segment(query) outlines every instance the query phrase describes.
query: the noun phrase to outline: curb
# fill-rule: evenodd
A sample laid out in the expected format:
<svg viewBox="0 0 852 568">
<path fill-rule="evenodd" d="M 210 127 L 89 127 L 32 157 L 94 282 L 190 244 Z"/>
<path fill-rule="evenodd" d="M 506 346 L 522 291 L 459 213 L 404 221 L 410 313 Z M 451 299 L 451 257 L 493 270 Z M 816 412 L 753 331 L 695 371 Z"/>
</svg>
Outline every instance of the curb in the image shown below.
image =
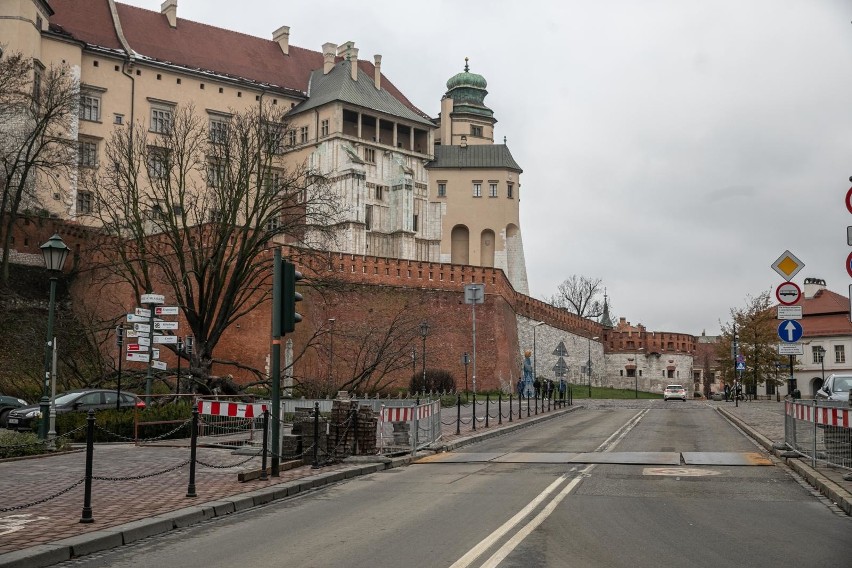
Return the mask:
<svg viewBox="0 0 852 568">
<path fill-rule="evenodd" d="M 816 470 L 805 464 L 803 460 L 798 457 L 788 457 L 784 449 L 775 448 L 773 442 L 752 428 L 740 418 L 717 406 L 717 411 L 740 428 L 769 452 L 782 461 L 803 478 L 824 496 L 829 499 L 839 507 L 848 515 L 852 516 L 852 494 Z"/>
</svg>

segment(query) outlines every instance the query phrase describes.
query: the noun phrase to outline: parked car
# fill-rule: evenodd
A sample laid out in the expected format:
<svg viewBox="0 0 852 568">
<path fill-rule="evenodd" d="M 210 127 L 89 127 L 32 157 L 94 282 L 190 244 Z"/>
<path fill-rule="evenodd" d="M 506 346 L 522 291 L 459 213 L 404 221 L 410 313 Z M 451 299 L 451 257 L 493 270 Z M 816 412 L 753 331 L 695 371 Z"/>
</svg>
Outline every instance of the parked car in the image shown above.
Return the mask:
<svg viewBox="0 0 852 568">
<path fill-rule="evenodd" d="M 850 390 L 852 390 L 852 374 L 831 374 L 825 381 L 821 389 L 817 390 L 814 397 L 818 401 L 830 401 L 849 402 L 850 398 Z"/>
<path fill-rule="evenodd" d="M 5 428 L 6 426 L 8 415 L 14 409 L 29 405 L 25 400 L 15 397 L 4 395 L 0 395 L 0 427 Z"/>
<path fill-rule="evenodd" d="M 116 391 L 108 389 L 80 389 L 57 395 L 54 402 L 57 414 L 62 414 L 74 411 L 80 411 L 112 409 L 116 408 Z M 22 431 L 32 431 L 34 426 L 41 418 L 40 406 L 36 404 L 15 409 L 10 412 L 7 419 L 7 428 Z M 145 408 L 145 402 L 135 394 L 121 391 L 120 396 L 120 409 Z"/>
<path fill-rule="evenodd" d="M 672 384 L 666 387 L 664 391 L 664 401 L 667 401 L 671 399 L 678 399 L 686 401 L 687 397 L 685 388 L 682 385 Z"/>
</svg>

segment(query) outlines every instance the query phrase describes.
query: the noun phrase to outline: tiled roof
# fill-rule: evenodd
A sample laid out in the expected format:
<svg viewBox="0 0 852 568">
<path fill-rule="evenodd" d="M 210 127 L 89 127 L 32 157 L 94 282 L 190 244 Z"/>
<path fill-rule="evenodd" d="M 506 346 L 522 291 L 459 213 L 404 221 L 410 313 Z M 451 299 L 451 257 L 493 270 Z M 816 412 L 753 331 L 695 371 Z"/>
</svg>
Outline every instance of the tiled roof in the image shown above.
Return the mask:
<svg viewBox="0 0 852 568">
<path fill-rule="evenodd" d="M 339 61 L 326 75 L 321 68 L 312 72 L 309 88 L 309 99 L 296 107 L 291 113 L 297 113 L 315 108 L 333 101 L 341 101 L 413 121 L 433 127 L 433 123 L 419 114 L 412 111 L 402 102 L 393 96 L 384 88 L 377 90 L 374 83 L 374 78 L 364 67 L 373 68 L 368 62 L 359 61 L 357 78 L 356 82 L 351 79 L 351 63 L 347 61 Z"/>
<path fill-rule="evenodd" d="M 164 63 L 169 63 L 192 70 L 217 74 L 306 93 L 312 70 L 323 67 L 323 55 L 319 52 L 289 45 L 289 55 L 283 54 L 277 42 L 179 18 L 175 29 L 170 26 L 165 15 L 158 12 L 122 4 L 116 4 L 121 27 L 131 49 L 140 56 Z M 63 32 L 90 45 L 121 50 L 121 45 L 116 35 L 107 0 L 51 0 L 50 4 L 56 13 L 50 20 L 54 30 Z M 428 116 L 413 105 L 388 79 L 382 78 L 383 89 L 402 103 L 406 108 L 422 117 Z M 372 76 L 373 64 L 368 61 L 359 61 L 359 66 Z"/>
<path fill-rule="evenodd" d="M 513 170 L 522 173 L 522 169 L 515 161 L 506 145 L 502 144 L 467 145 L 468 147 L 435 145 L 435 159 L 426 166 L 431 169 L 442 168 L 503 168 Z"/>
<path fill-rule="evenodd" d="M 841 335 L 852 335 L 852 323 L 850 319 L 850 307 L 848 298 L 827 289 L 819 290 L 812 298 L 803 298 L 800 302 L 804 318 L 800 322 L 803 328 L 803 336 L 810 337 Z"/>
</svg>

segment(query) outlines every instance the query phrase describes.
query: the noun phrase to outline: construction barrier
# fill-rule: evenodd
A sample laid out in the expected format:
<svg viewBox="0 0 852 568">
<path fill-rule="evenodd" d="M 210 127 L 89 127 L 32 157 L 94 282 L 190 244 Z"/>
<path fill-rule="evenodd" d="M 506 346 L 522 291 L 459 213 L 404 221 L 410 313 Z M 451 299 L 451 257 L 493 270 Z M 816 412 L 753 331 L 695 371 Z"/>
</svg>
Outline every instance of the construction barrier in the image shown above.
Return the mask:
<svg viewBox="0 0 852 568">
<path fill-rule="evenodd" d="M 844 403 L 819 401 L 786 401 L 785 406 L 785 444 L 794 451 L 811 459 L 811 465 L 815 467 L 817 461 L 843 468 L 852 469 L 852 409 Z"/>
</svg>

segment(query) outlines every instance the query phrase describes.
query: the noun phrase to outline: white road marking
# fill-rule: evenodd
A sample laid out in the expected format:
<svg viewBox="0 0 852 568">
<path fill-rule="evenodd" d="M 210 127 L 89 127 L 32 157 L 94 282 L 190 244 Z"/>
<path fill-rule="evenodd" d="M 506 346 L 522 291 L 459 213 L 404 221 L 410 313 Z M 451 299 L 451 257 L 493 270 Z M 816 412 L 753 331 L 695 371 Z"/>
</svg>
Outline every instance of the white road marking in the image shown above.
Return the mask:
<svg viewBox="0 0 852 568">
<path fill-rule="evenodd" d="M 643 471 L 643 475 L 650 476 L 681 476 L 685 477 L 696 476 L 705 476 L 718 475 L 722 472 L 713 470 L 684 467 L 657 467 L 655 468 L 645 468 Z"/>
<path fill-rule="evenodd" d="M 0 517 L 0 536 L 14 533 L 24 529 L 27 524 L 33 523 L 42 520 L 47 520 L 50 518 L 41 516 L 35 517 L 29 513 L 25 514 L 21 514 L 9 515 L 5 517 Z"/>
<path fill-rule="evenodd" d="M 503 560 L 536 528 L 553 512 L 558 504 L 577 487 L 582 479 L 588 476 L 597 464 L 590 464 L 580 471 L 576 475 L 547 506 L 523 527 L 487 560 L 482 567 L 495 567 Z M 536 508 L 551 493 L 566 480 L 567 476 L 563 474 L 518 513 L 476 545 L 449 568 L 467 568 L 484 552 L 492 546 L 502 537 L 516 526 Z M 649 410 L 645 409 L 635 415 L 601 444 L 595 451 L 609 451 L 617 445 L 638 423 Z"/>
</svg>

